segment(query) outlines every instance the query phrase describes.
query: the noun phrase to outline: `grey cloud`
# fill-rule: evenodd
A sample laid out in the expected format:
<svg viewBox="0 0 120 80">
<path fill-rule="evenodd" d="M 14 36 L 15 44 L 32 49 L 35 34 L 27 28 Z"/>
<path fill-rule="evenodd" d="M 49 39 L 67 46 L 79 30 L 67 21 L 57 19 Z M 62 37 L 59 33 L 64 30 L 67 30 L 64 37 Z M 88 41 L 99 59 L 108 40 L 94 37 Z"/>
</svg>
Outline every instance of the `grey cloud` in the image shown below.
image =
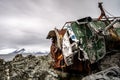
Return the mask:
<svg viewBox="0 0 120 80">
<path fill-rule="evenodd" d="M 0 36 L 1 37 L 0 42 L 5 43 L 11 44 L 12 46 L 12 44 L 15 45 L 15 44 L 20 45 L 27 45 L 40 44 L 44 42 L 44 39 L 41 35 L 41 34 L 33 32 L 28 32 L 18 31 L 14 32 L 14 30 L 9 30 L 11 31 L 7 30 L 9 31 L 4 31 Z M 18 32 L 20 33 L 17 33 Z"/>
<path fill-rule="evenodd" d="M 41 37 L 41 34 L 33 33 L 24 33 L 21 37 L 17 36 L 15 36 L 17 37 L 13 39 L 13 43 L 15 44 L 22 45 L 41 45 L 42 44 L 43 45 L 45 41 L 44 38 Z"/>
<path fill-rule="evenodd" d="M 82 17 L 88 16 L 97 17 L 100 15 L 100 12 L 97 6 L 97 0 L 56 0 L 0 0 L 0 41 L 0 49 L 4 48 L 5 47 L 9 48 L 12 47 L 14 48 L 28 46 L 30 47 L 35 46 L 40 46 L 41 49 L 44 45 L 44 47 L 48 48 L 50 44 L 50 40 L 46 40 L 47 33 L 52 29 L 55 27 L 60 28 L 63 26 L 66 21 L 69 21 L 78 19 Z M 120 0 L 101 0 L 105 4 L 103 4 L 107 11 L 108 10 L 112 14 L 116 16 L 116 15 L 119 16 L 120 8 L 119 9 Z"/>
<path fill-rule="evenodd" d="M 19 46 L 23 46 L 27 45 L 28 46 L 41 45 L 45 45 L 49 44 L 42 35 L 43 34 L 37 33 L 39 32 L 29 31 L 23 31 L 19 29 L 17 30 L 18 29 L 13 30 L 15 29 L 11 29 L 4 27 L 0 27 L 0 34 L 1 32 L 0 36 L 1 40 L 0 38 L 0 48 L 10 47 L 15 48 L 18 46 L 19 48 Z"/>
</svg>

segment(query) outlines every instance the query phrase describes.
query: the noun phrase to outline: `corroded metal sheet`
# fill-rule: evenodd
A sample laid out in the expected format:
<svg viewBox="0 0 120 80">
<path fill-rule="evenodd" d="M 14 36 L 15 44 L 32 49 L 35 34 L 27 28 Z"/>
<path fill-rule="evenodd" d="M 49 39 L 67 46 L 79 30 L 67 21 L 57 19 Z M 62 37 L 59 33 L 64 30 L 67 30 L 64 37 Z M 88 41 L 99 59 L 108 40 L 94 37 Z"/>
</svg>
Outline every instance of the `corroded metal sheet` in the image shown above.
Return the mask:
<svg viewBox="0 0 120 80">
<path fill-rule="evenodd" d="M 69 39 L 68 32 L 66 32 L 63 38 L 62 46 L 62 50 L 66 64 L 69 66 L 69 65 L 73 64 L 72 59 L 71 58 L 73 57 L 68 58 L 69 56 L 73 54 L 71 46 Z"/>
</svg>

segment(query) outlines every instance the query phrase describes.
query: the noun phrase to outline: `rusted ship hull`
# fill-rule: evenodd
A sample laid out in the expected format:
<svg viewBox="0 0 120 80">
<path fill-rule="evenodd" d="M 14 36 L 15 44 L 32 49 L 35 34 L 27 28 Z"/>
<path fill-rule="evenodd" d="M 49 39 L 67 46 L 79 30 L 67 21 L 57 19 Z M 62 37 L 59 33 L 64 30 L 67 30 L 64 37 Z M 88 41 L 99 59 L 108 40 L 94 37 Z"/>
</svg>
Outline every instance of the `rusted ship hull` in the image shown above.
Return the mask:
<svg viewBox="0 0 120 80">
<path fill-rule="evenodd" d="M 90 65 L 97 62 L 103 58 L 106 54 L 111 52 L 114 51 L 119 51 L 120 49 L 120 18 L 114 18 L 110 19 L 107 17 L 106 16 L 101 3 L 99 3 L 100 11 L 101 9 L 101 14 L 99 18 L 97 19 L 95 19 L 90 17 L 86 17 L 75 21 L 66 22 L 62 29 L 57 29 L 51 30 L 48 34 L 47 39 L 51 39 L 52 42 L 50 50 L 51 56 L 53 58 L 53 62 L 52 64 L 55 69 L 61 69 L 65 71 L 74 71 L 90 73 L 91 69 L 91 67 Z"/>
</svg>

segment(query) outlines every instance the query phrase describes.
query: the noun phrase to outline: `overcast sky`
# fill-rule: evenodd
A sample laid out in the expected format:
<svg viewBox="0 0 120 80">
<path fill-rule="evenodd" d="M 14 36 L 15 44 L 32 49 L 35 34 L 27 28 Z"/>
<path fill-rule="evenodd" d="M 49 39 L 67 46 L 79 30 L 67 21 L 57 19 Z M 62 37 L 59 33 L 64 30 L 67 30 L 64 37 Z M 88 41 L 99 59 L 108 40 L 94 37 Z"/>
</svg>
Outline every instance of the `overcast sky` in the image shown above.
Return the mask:
<svg viewBox="0 0 120 80">
<path fill-rule="evenodd" d="M 0 0 L 0 50 L 5 49 L 12 48 L 16 49 L 21 48 L 25 48 L 29 50 L 38 51 L 49 51 L 49 47 L 51 43 L 51 41 L 50 40 L 46 40 L 47 32 L 48 34 L 49 30 L 56 28 L 54 27 L 61 28 L 64 24 L 65 22 L 70 21 L 76 20 L 82 17 L 89 16 L 94 17 L 98 17 L 100 14 L 100 12 L 98 8 L 98 1 L 102 1 L 104 3 L 103 5 L 105 9 L 115 16 L 120 16 L 120 0 Z"/>
</svg>

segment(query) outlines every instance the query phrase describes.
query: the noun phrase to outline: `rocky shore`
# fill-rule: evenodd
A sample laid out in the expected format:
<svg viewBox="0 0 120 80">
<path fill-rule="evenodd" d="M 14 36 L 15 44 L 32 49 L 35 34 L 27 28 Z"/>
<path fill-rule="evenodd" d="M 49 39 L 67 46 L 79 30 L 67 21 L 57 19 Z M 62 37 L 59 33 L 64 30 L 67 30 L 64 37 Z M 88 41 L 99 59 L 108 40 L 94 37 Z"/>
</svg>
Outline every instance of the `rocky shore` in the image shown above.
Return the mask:
<svg viewBox="0 0 120 80">
<path fill-rule="evenodd" d="M 32 55 L 27 55 L 29 56 L 24 57 L 20 54 L 19 54 L 14 57 L 12 61 L 5 62 L 2 58 L 0 61 L 0 80 L 58 80 L 58 75 L 56 74 L 55 73 L 54 69 L 50 68 L 49 62 L 50 64 L 51 60 L 51 59 L 49 55 L 41 56 L 36 57 Z"/>
<path fill-rule="evenodd" d="M 104 59 L 99 62 L 99 69 L 101 70 L 97 70 L 93 72 L 88 76 L 83 76 L 79 74 L 75 75 L 77 74 L 72 74 L 59 71 L 53 69 L 50 64 L 51 64 L 52 60 L 50 56 L 51 55 L 37 56 L 37 57 L 33 55 L 29 55 L 25 57 L 22 56 L 22 54 L 18 54 L 12 59 L 14 60 L 9 61 L 5 61 L 2 59 L 0 59 L 0 80 L 99 80 L 103 78 L 103 80 L 120 80 L 120 53 L 116 53 L 112 55 L 107 55 Z M 110 76 L 107 76 L 108 75 Z"/>
</svg>

